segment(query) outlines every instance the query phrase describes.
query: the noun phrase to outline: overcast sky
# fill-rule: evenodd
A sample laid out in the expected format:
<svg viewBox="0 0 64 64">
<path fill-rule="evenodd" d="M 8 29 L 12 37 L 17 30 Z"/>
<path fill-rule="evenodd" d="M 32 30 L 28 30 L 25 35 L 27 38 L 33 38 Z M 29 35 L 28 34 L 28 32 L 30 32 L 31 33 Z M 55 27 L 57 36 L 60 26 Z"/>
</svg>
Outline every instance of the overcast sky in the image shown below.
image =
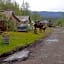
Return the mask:
<svg viewBox="0 0 64 64">
<path fill-rule="evenodd" d="M 29 9 L 33 11 L 63 11 L 64 13 L 64 0 L 24 0 L 25 1 L 23 2 L 28 2 L 30 6 L 30 8 Z M 17 0 L 16 1 L 21 7 L 23 0 Z"/>
</svg>

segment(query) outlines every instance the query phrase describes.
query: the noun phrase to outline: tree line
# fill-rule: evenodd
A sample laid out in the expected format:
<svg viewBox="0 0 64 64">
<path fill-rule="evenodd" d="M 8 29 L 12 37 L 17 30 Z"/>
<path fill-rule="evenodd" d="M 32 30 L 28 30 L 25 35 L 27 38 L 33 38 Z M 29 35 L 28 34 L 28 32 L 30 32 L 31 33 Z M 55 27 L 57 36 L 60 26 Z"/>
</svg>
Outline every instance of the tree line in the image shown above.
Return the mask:
<svg viewBox="0 0 64 64">
<path fill-rule="evenodd" d="M 7 9 L 12 10 L 15 12 L 15 15 L 22 16 L 30 16 L 31 18 L 31 20 L 40 20 L 41 19 L 40 15 L 36 13 L 32 13 L 28 8 L 30 7 L 28 2 L 23 3 L 21 7 L 19 7 L 19 4 L 15 1 L 11 2 L 11 0 L 0 0 L 0 10 L 9 10 Z"/>
</svg>

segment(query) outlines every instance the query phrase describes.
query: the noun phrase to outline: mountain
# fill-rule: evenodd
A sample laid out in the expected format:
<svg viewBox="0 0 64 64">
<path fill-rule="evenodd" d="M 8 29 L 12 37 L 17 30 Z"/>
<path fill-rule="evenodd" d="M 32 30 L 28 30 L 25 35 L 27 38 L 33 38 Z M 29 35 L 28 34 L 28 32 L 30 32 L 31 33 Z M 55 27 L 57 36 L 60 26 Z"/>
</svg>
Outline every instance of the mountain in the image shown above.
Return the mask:
<svg viewBox="0 0 64 64">
<path fill-rule="evenodd" d="M 63 18 L 64 16 L 64 12 L 55 12 L 43 11 L 35 11 L 32 13 L 36 13 L 40 15 L 41 17 L 46 18 Z"/>
</svg>

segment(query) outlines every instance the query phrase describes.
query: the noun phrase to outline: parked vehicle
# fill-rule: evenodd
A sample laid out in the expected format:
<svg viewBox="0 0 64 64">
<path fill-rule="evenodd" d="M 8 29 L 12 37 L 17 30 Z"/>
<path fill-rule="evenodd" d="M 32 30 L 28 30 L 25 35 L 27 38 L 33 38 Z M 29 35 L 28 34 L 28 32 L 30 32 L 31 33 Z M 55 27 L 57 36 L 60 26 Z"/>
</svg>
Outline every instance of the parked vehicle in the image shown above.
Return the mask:
<svg viewBox="0 0 64 64">
<path fill-rule="evenodd" d="M 17 27 L 17 31 L 21 32 L 22 31 L 27 31 L 27 25 L 26 24 L 22 24 Z"/>
<path fill-rule="evenodd" d="M 22 24 L 17 27 L 17 31 L 22 32 L 28 31 L 32 30 L 31 26 L 28 24 Z"/>
</svg>

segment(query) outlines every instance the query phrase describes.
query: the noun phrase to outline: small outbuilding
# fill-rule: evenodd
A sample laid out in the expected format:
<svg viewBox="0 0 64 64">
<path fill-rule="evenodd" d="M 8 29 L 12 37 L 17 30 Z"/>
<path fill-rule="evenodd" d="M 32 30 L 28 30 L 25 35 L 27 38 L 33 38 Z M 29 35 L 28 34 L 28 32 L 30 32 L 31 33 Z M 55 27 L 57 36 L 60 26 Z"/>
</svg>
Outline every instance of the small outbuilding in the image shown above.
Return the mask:
<svg viewBox="0 0 64 64">
<path fill-rule="evenodd" d="M 17 31 L 27 31 L 31 29 L 31 23 L 30 16 L 16 16 L 19 20 L 20 21 L 17 27 Z"/>
</svg>

